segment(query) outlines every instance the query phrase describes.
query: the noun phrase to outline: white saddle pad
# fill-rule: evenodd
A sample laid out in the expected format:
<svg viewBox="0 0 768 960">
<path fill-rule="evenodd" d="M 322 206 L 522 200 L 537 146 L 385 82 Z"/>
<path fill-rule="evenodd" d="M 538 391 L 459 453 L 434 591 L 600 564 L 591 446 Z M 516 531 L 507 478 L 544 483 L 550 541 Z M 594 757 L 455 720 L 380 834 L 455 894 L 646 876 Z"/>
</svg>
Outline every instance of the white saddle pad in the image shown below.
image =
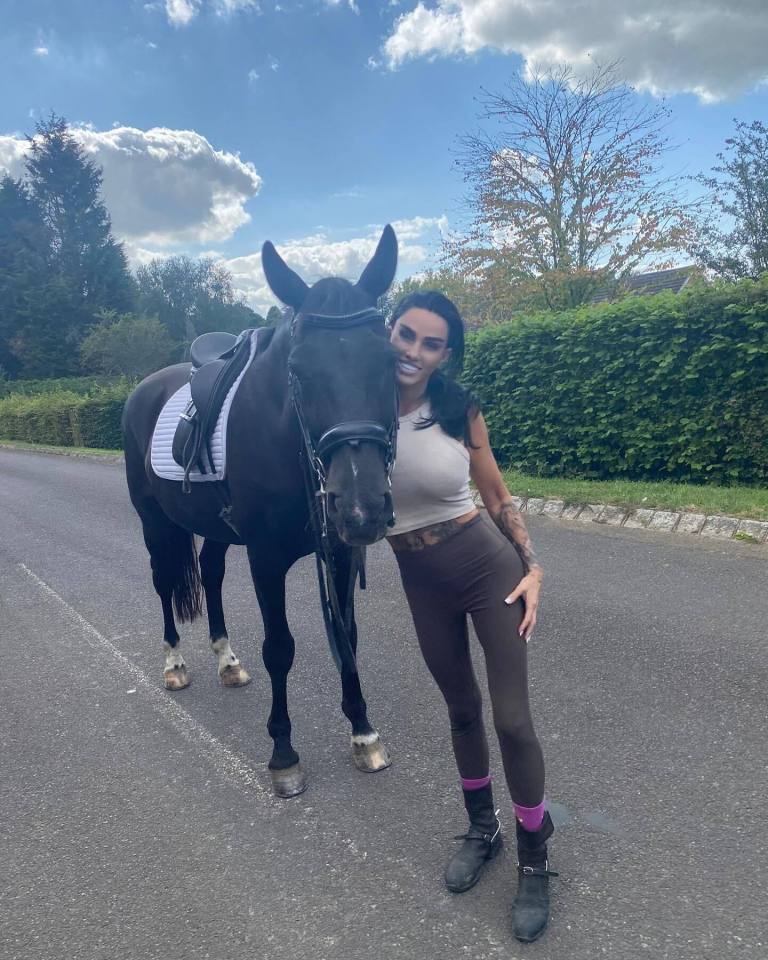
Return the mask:
<svg viewBox="0 0 768 960">
<path fill-rule="evenodd" d="M 187 382 L 172 395 L 162 409 L 155 426 L 151 447 L 151 464 L 153 472 L 161 479 L 184 481 L 184 470 L 172 457 L 172 442 L 180 417 L 190 401 L 190 384 Z M 219 481 L 224 479 L 226 474 L 226 445 L 228 416 L 235 393 L 256 352 L 258 336 L 258 330 L 254 330 L 251 335 L 250 356 L 243 370 L 234 382 L 227 394 L 210 441 L 210 447 L 215 472 L 202 474 L 194 467 L 188 476 L 191 482 Z"/>
</svg>

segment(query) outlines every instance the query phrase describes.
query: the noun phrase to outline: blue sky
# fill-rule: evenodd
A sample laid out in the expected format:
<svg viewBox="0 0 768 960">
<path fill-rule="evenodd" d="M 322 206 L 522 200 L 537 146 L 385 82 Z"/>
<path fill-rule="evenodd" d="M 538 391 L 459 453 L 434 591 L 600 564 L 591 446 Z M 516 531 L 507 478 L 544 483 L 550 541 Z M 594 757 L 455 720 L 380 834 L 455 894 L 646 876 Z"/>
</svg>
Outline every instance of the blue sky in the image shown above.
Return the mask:
<svg viewBox="0 0 768 960">
<path fill-rule="evenodd" d="M 168 252 L 211 253 L 231 266 L 239 289 L 256 304 L 266 303 L 258 256 L 262 240 L 272 239 L 308 280 L 329 272 L 355 276 L 369 255 L 380 224 L 396 222 L 402 242 L 401 276 L 425 268 L 438 253 L 441 231 L 459 222 L 463 184 L 454 164 L 458 135 L 476 130 L 480 89 L 500 90 L 509 76 L 531 62 L 584 64 L 590 55 L 604 63 L 617 58 L 641 98 L 665 97 L 674 117 L 671 134 L 681 147 L 668 159 L 670 172 L 708 170 L 736 118 L 768 120 L 768 21 L 765 0 L 693 0 L 674 6 L 665 0 L 647 0 L 642 9 L 627 0 L 355 0 L 151 0 L 3 0 L 0 51 L 0 169 L 21 173 L 25 133 L 32 132 L 35 119 L 53 110 L 78 126 L 83 144 L 103 166 L 105 194 L 116 229 L 134 263 Z"/>
</svg>

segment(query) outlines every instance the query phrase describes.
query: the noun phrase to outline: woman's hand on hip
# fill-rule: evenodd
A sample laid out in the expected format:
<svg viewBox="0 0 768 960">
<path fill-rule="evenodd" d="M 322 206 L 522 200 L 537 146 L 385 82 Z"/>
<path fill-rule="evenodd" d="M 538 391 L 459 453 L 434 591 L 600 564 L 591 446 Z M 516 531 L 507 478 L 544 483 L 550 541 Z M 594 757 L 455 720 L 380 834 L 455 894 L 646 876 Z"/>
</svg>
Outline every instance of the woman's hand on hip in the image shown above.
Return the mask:
<svg viewBox="0 0 768 960">
<path fill-rule="evenodd" d="M 522 597 L 524 605 L 525 614 L 519 628 L 519 634 L 528 642 L 536 624 L 542 576 L 542 569 L 536 565 L 523 577 L 514 590 L 505 600 L 506 604 L 511 605 Z"/>
</svg>

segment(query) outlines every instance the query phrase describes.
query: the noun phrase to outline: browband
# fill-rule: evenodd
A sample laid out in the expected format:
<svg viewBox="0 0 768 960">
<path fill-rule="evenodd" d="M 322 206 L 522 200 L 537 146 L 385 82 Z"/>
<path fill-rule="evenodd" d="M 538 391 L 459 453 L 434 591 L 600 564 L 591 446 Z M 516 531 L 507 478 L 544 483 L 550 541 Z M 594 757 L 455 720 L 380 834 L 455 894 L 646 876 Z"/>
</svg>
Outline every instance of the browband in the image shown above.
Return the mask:
<svg viewBox="0 0 768 960">
<path fill-rule="evenodd" d="M 305 323 L 326 328 L 342 328 L 359 325 L 368 322 L 379 321 L 384 322 L 383 314 L 375 307 L 370 307 L 350 314 L 333 316 L 313 313 L 297 314 L 297 319 L 301 318 Z"/>
</svg>

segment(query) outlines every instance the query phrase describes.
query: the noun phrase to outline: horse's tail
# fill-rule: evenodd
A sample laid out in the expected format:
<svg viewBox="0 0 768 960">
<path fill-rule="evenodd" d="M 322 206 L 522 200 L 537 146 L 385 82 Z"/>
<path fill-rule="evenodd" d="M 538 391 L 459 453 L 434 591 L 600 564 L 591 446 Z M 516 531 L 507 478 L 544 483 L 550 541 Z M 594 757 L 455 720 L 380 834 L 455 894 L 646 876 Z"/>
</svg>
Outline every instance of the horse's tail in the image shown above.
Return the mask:
<svg viewBox="0 0 768 960">
<path fill-rule="evenodd" d="M 155 540 L 150 547 L 153 569 L 172 591 L 173 604 L 176 616 L 180 622 L 192 622 L 203 613 L 203 593 L 197 551 L 194 536 L 176 525 L 168 524 L 160 541 Z"/>
<path fill-rule="evenodd" d="M 196 545 L 194 535 L 181 530 L 175 551 L 174 560 L 173 600 L 175 612 L 180 622 L 192 622 L 203 613 L 203 593 Z"/>
</svg>

